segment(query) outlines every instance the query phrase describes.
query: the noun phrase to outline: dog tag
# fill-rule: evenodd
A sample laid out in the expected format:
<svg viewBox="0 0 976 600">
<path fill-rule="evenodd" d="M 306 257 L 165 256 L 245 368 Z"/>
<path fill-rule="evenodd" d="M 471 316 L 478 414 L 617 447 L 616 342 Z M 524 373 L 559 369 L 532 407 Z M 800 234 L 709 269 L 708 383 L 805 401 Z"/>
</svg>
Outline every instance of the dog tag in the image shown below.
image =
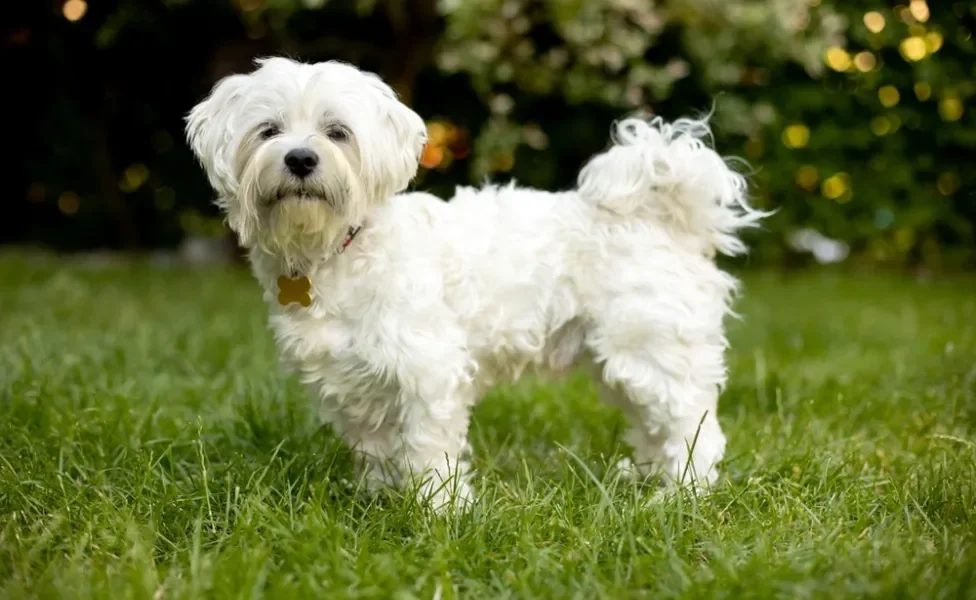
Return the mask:
<svg viewBox="0 0 976 600">
<path fill-rule="evenodd" d="M 279 303 L 285 306 L 291 303 L 297 303 L 304 307 L 311 306 L 311 298 L 310 293 L 311 287 L 310 280 L 305 276 L 292 278 L 282 275 L 277 280 L 279 289 L 278 298 Z"/>
</svg>

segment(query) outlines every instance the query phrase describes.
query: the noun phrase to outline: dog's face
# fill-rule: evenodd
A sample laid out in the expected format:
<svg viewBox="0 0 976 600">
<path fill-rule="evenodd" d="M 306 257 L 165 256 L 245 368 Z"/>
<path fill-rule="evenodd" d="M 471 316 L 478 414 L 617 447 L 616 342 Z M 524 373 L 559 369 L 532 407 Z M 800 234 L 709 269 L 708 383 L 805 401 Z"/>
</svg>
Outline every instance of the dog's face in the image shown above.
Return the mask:
<svg viewBox="0 0 976 600">
<path fill-rule="evenodd" d="M 344 234 L 349 225 L 360 225 L 371 207 L 404 189 L 415 174 L 426 137 L 425 123 L 416 113 L 398 101 L 391 88 L 374 75 L 336 61 L 305 65 L 285 58 L 258 59 L 258 67 L 253 73 L 228 76 L 216 84 L 211 94 L 188 114 L 186 131 L 191 148 L 203 165 L 229 223 L 244 247 L 259 245 L 273 254 L 312 253 Z"/>
</svg>

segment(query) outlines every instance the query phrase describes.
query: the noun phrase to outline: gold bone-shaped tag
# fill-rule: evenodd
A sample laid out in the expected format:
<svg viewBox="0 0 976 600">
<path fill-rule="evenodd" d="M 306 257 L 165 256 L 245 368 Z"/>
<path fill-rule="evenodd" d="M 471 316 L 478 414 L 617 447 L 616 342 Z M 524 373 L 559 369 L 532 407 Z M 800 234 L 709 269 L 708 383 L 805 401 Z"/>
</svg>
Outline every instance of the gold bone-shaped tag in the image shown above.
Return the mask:
<svg viewBox="0 0 976 600">
<path fill-rule="evenodd" d="M 279 291 L 278 296 L 278 300 L 281 305 L 287 305 L 293 302 L 297 303 L 304 307 L 311 306 L 311 297 L 310 293 L 311 287 L 310 280 L 305 276 L 292 278 L 282 275 L 277 280 Z"/>
</svg>

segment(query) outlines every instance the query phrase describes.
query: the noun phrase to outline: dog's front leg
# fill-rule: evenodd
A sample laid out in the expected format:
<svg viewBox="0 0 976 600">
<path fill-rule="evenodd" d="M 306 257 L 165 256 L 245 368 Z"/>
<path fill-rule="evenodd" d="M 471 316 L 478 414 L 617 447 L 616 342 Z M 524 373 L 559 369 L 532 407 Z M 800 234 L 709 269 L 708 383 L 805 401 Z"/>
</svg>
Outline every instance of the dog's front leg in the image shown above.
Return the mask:
<svg viewBox="0 0 976 600">
<path fill-rule="evenodd" d="M 422 503 L 427 503 L 436 511 L 440 512 L 452 506 L 463 508 L 473 500 L 469 479 L 469 448 L 467 436 L 471 405 L 460 390 L 454 390 L 446 401 L 419 399 L 409 402 L 411 406 L 405 411 L 400 433 L 400 462 L 404 473 L 408 475 L 405 484 L 414 486 Z"/>
<path fill-rule="evenodd" d="M 386 480 L 391 479 L 404 488 L 417 490 L 420 501 L 439 511 L 454 505 L 461 507 L 473 499 L 468 479 L 469 449 L 467 436 L 470 413 L 475 400 L 473 382 L 474 362 L 466 350 L 464 332 L 452 323 L 451 315 L 435 304 L 417 312 L 402 307 L 397 313 L 397 328 L 384 327 L 373 338 L 378 344 L 368 350 L 370 359 L 382 371 L 390 375 L 392 396 L 388 399 L 385 430 L 368 437 L 365 450 L 373 455 L 370 464 L 382 463 Z"/>
<path fill-rule="evenodd" d="M 374 492 L 390 487 L 416 492 L 419 501 L 440 512 L 454 505 L 461 507 L 473 499 L 468 479 L 469 451 L 467 432 L 471 403 L 462 401 L 456 390 L 447 402 L 431 402 L 418 396 L 402 393 L 388 400 L 398 408 L 391 411 L 387 421 L 378 427 L 333 420 L 333 425 L 355 454 L 357 466 L 368 489 Z"/>
</svg>

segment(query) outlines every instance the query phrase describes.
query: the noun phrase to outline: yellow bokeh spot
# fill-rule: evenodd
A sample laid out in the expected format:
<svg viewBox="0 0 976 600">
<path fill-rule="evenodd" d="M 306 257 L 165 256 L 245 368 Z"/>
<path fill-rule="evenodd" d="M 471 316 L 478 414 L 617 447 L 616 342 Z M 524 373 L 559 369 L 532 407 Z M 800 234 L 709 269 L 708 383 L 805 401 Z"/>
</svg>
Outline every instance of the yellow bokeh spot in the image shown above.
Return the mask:
<svg viewBox="0 0 976 600">
<path fill-rule="evenodd" d="M 83 0 L 67 0 L 62 7 L 63 16 L 68 20 L 74 22 L 79 20 L 84 16 L 87 11 L 87 3 Z"/>
<path fill-rule="evenodd" d="M 493 156 L 491 164 L 493 170 L 499 172 L 505 172 L 509 171 L 514 167 L 515 161 L 514 153 L 509 152 L 504 152 Z"/>
<path fill-rule="evenodd" d="M 447 128 L 443 123 L 437 122 L 428 123 L 428 143 L 437 146 L 444 144 L 447 138 Z"/>
<path fill-rule="evenodd" d="M 825 62 L 833 70 L 841 72 L 848 70 L 851 65 L 851 59 L 849 54 L 843 49 L 839 47 L 830 47 L 825 53 Z"/>
<path fill-rule="evenodd" d="M 854 56 L 854 63 L 858 70 L 865 72 L 871 71 L 877 65 L 877 60 L 873 53 L 867 51 L 863 51 Z"/>
<path fill-rule="evenodd" d="M 880 33 L 884 28 L 886 23 L 883 15 L 880 12 L 872 11 L 865 14 L 863 18 L 864 23 L 867 29 L 873 33 Z"/>
<path fill-rule="evenodd" d="M 923 37 L 927 30 L 923 25 L 919 24 L 915 24 L 908 27 L 908 36 L 914 36 Z"/>
<path fill-rule="evenodd" d="M 796 171 L 795 180 L 798 186 L 808 191 L 815 189 L 819 176 L 817 169 L 811 165 L 803 165 Z"/>
<path fill-rule="evenodd" d="M 951 122 L 957 121 L 962 117 L 964 110 L 962 103 L 958 97 L 952 96 L 948 96 L 943 98 L 939 105 L 939 111 L 940 115 L 944 121 Z"/>
<path fill-rule="evenodd" d="M 911 248 L 914 244 L 916 237 L 914 230 L 906 227 L 898 229 L 895 233 L 894 239 L 896 247 L 903 252 Z"/>
<path fill-rule="evenodd" d="M 765 146 L 761 137 L 749 137 L 744 144 L 744 150 L 749 157 L 754 159 L 761 157 L 765 150 Z"/>
<path fill-rule="evenodd" d="M 931 96 L 932 91 L 930 83 L 925 82 L 917 82 L 914 86 L 914 91 L 916 96 L 920 101 L 924 101 L 928 100 Z"/>
<path fill-rule="evenodd" d="M 119 188 L 123 191 L 129 193 L 135 191 L 140 187 L 148 180 L 150 173 L 149 169 L 144 164 L 133 164 L 127 168 L 123 174 L 123 178 L 119 183 Z"/>
<path fill-rule="evenodd" d="M 783 144 L 791 148 L 803 148 L 808 144 L 810 136 L 810 131 L 808 127 L 802 124 L 792 124 L 785 128 L 782 135 Z"/>
<path fill-rule="evenodd" d="M 944 42 L 944 39 L 941 33 L 935 31 L 931 31 L 924 35 L 924 42 L 928 53 L 934 53 L 941 49 Z"/>
<path fill-rule="evenodd" d="M 66 191 L 60 195 L 57 202 L 59 210 L 66 215 L 73 215 L 78 212 L 80 205 L 80 199 L 74 192 Z"/>
<path fill-rule="evenodd" d="M 887 85 L 878 89 L 878 96 L 882 105 L 888 108 L 897 105 L 900 100 L 900 94 L 895 86 Z"/>
<path fill-rule="evenodd" d="M 899 45 L 899 50 L 903 57 L 907 60 L 915 62 L 919 61 L 925 58 L 928 52 L 925 41 L 922 37 L 916 36 L 913 36 L 903 39 Z"/>
<path fill-rule="evenodd" d="M 909 10 L 913 18 L 920 22 L 925 22 L 929 19 L 930 11 L 928 6 L 925 0 L 912 0 L 909 7 Z"/>
<path fill-rule="evenodd" d="M 824 197 L 834 200 L 840 199 L 848 193 L 850 189 L 850 176 L 846 173 L 840 172 L 824 180 L 821 186 L 821 191 Z"/>
<path fill-rule="evenodd" d="M 959 178 L 957 174 L 953 172 L 945 172 L 939 175 L 937 182 L 937 188 L 940 193 L 945 196 L 951 196 L 959 187 Z"/>
<path fill-rule="evenodd" d="M 883 136 L 891 132 L 892 128 L 891 120 L 884 116 L 879 116 L 872 119 L 870 126 L 873 133 L 878 136 Z"/>
<path fill-rule="evenodd" d="M 890 121 L 891 125 L 891 129 L 890 133 L 894 133 L 900 128 L 902 123 L 900 119 L 897 114 L 890 114 L 888 117 Z"/>
<path fill-rule="evenodd" d="M 904 23 L 908 25 L 912 25 L 916 23 L 916 22 L 908 7 L 903 7 L 897 8 L 896 6 L 896 10 L 898 13 L 900 18 Z"/>
</svg>

